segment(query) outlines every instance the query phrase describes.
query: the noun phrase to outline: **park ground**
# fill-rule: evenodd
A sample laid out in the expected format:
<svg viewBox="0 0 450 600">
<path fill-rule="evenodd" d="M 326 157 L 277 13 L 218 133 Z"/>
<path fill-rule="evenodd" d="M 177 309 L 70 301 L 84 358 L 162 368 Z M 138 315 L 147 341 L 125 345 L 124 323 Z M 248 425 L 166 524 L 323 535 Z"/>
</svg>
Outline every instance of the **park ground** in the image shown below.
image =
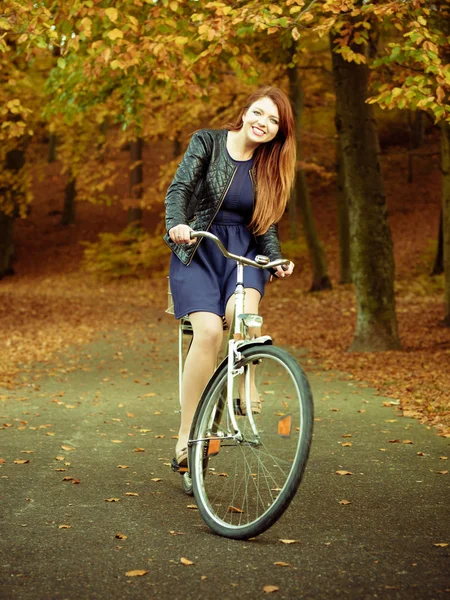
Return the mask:
<svg viewBox="0 0 450 600">
<path fill-rule="evenodd" d="M 0 587 L 2 598 L 207 598 L 216 593 L 224 597 L 337 598 L 441 598 L 450 595 L 449 562 L 450 525 L 449 450 L 450 331 L 443 326 L 443 278 L 430 278 L 439 216 L 439 168 L 417 159 L 414 183 L 405 183 L 404 155 L 393 148 L 383 158 L 396 261 L 397 312 L 403 351 L 372 354 L 347 353 L 354 330 L 356 308 L 352 286 L 339 286 L 334 198 L 328 185 L 315 181 L 313 204 L 333 283 L 333 291 L 309 294 L 310 274 L 306 252 L 298 249 L 296 277 L 269 286 L 263 308 L 267 333 L 297 353 L 311 380 L 315 399 L 315 435 L 305 478 L 290 510 L 273 528 L 255 540 L 237 543 L 211 535 L 168 465 L 173 454 L 178 417 L 176 373 L 176 324 L 164 311 L 166 304 L 166 276 L 112 282 L 96 280 L 82 269 L 82 241 L 94 241 L 100 231 L 119 231 L 126 219 L 123 209 L 84 204 L 79 206 L 76 225 L 67 229 L 59 225 L 64 179 L 59 175 L 57 162 L 46 167 L 46 178 L 36 177 L 36 200 L 28 220 L 16 223 L 16 274 L 0 282 L 2 343 L 0 347 L 0 497 L 2 508 Z M 141 576 L 126 575 L 134 570 L 146 572 Z M 437 150 L 432 139 L 426 152 Z"/>
</svg>

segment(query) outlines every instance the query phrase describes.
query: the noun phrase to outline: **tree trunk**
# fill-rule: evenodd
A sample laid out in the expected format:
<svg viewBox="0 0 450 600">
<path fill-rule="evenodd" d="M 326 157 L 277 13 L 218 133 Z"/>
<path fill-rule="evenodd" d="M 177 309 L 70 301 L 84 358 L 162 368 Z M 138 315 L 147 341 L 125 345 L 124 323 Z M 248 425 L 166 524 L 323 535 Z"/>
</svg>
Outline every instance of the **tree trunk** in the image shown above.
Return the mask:
<svg viewBox="0 0 450 600">
<path fill-rule="evenodd" d="M 13 237 L 14 219 L 19 215 L 19 211 L 17 202 L 20 192 L 14 190 L 13 185 L 6 188 L 0 189 L 0 194 L 5 196 L 11 204 L 11 210 L 6 213 L 0 211 L 0 279 L 7 275 L 13 274 L 12 262 L 14 253 L 14 244 Z M 18 172 L 25 166 L 25 150 L 22 146 L 8 152 L 3 166 L 5 170 L 12 172 L 13 176 L 17 176 Z"/>
<path fill-rule="evenodd" d="M 61 224 L 65 226 L 72 225 L 75 223 L 76 205 L 76 185 L 75 180 L 69 171 L 69 177 L 68 182 L 65 188 L 65 192 L 63 212 L 61 218 Z"/>
<path fill-rule="evenodd" d="M 328 274 L 326 261 L 322 246 L 319 239 L 313 216 L 306 179 L 302 167 L 297 167 L 295 186 L 291 195 L 289 205 L 291 228 L 291 237 L 298 237 L 297 220 L 297 213 L 301 214 L 304 233 L 308 248 L 313 272 L 313 279 L 310 291 L 318 291 L 326 289 L 331 289 L 332 285 Z M 303 108 L 303 92 L 300 79 L 296 65 L 288 68 L 289 88 L 289 94 L 294 114 L 297 144 L 297 162 L 301 161 L 302 154 L 301 137 L 301 123 Z M 295 53 L 295 44 L 291 50 L 292 58 Z"/>
<path fill-rule="evenodd" d="M 409 138 L 408 157 L 408 183 L 412 183 L 413 179 L 413 151 L 419 148 L 423 142 L 425 127 L 425 113 L 419 109 L 415 111 L 408 111 Z"/>
<path fill-rule="evenodd" d="M 443 240 L 443 212 L 441 207 L 439 222 L 438 236 L 437 241 L 437 248 L 435 260 L 433 268 L 431 274 L 433 276 L 442 274 L 444 271 L 443 248 L 444 245 Z"/>
<path fill-rule="evenodd" d="M 349 213 L 347 193 L 345 187 L 345 174 L 340 139 L 337 135 L 336 144 L 336 162 L 337 184 L 337 204 L 339 248 L 340 277 L 339 284 L 345 284 L 352 282 L 350 258 L 350 236 Z"/>
<path fill-rule="evenodd" d="M 346 61 L 333 50 L 334 45 L 332 37 L 332 60 L 336 94 L 336 126 L 341 141 L 349 206 L 351 250 L 351 267 L 357 302 L 357 321 L 354 339 L 349 351 L 380 351 L 400 348 L 395 309 L 394 282 L 394 263 L 391 233 L 387 220 L 386 202 L 379 158 L 379 147 L 372 106 L 366 103 L 369 71 L 367 65 Z"/>
<path fill-rule="evenodd" d="M 128 223 L 133 224 L 139 227 L 141 224 L 143 211 L 139 204 L 139 202 L 143 195 L 143 171 L 142 158 L 143 142 L 142 138 L 138 138 L 130 143 L 130 155 L 132 166 L 130 173 L 130 196 L 135 201 L 135 205 L 128 209 Z"/>
<path fill-rule="evenodd" d="M 14 219 L 15 218 L 2 212 L 0 212 L 0 279 L 7 275 L 11 275 L 15 273 L 12 267 L 12 262 L 14 250 L 13 233 Z"/>
<path fill-rule="evenodd" d="M 443 259 L 445 279 L 444 297 L 445 311 L 444 324 L 450 327 L 450 123 L 443 121 L 441 123 L 441 153 L 442 177 L 442 220 L 443 242 Z"/>
<path fill-rule="evenodd" d="M 48 163 L 51 163 L 56 161 L 57 155 L 57 147 L 58 139 L 56 134 L 54 133 L 50 133 L 49 137 L 48 154 Z"/>
</svg>

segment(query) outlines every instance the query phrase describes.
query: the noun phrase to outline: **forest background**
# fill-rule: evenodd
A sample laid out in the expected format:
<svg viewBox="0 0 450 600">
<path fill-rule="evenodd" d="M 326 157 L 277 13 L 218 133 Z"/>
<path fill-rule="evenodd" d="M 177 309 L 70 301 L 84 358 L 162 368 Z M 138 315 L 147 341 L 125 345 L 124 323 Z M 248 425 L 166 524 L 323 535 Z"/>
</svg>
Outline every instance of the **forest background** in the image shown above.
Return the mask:
<svg viewBox="0 0 450 600">
<path fill-rule="evenodd" d="M 149 304 L 164 309 L 169 252 L 162 241 L 164 194 L 192 132 L 204 126 L 220 127 L 234 116 L 247 95 L 261 84 L 279 85 L 290 95 L 296 118 L 298 157 L 296 185 L 280 227 L 283 252 L 296 263 L 296 277 L 269 286 L 263 309 L 267 331 L 284 344 L 308 349 L 307 367 L 341 372 L 378 388 L 404 415 L 416 417 L 443 436 L 450 436 L 450 65 L 450 14 L 447 0 L 302 0 L 266 1 L 86 0 L 67 3 L 4 0 L 0 14 L 0 282 L 2 344 L 0 348 L 1 384 L 6 388 L 29 383 L 26 367 L 33 361 L 47 362 L 70 343 L 82 344 L 104 331 L 119 327 L 125 336 L 141 321 Z"/>
</svg>

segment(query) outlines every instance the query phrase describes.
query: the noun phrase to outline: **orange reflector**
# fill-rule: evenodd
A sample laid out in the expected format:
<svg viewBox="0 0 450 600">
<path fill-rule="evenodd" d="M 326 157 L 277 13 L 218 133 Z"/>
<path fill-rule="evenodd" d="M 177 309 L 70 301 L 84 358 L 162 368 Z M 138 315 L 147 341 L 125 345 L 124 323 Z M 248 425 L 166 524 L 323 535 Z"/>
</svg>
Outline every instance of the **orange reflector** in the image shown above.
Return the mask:
<svg viewBox="0 0 450 600">
<path fill-rule="evenodd" d="M 210 456 L 218 453 L 220 449 L 221 440 L 219 439 L 211 439 L 210 441 L 209 439 L 208 450 L 208 456 Z"/>
<path fill-rule="evenodd" d="M 291 433 L 292 419 L 291 415 L 287 415 L 282 418 L 278 421 L 278 434 L 281 436 L 288 437 Z"/>
</svg>

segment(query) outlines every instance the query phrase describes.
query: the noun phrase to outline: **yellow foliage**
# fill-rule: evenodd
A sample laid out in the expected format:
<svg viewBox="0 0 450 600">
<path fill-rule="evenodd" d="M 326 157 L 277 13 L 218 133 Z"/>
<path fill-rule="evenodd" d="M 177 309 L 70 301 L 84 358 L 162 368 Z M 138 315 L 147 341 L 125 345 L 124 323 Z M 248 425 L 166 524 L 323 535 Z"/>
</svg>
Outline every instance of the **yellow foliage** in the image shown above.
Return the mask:
<svg viewBox="0 0 450 600">
<path fill-rule="evenodd" d="M 162 239 L 161 235 L 151 235 L 138 228 L 130 226 L 118 234 L 107 233 L 99 235 L 99 241 L 94 243 L 85 243 L 86 248 L 84 254 L 84 266 L 87 271 L 104 280 L 110 280 L 131 277 L 147 277 L 157 276 L 167 269 L 170 252 Z"/>
</svg>

